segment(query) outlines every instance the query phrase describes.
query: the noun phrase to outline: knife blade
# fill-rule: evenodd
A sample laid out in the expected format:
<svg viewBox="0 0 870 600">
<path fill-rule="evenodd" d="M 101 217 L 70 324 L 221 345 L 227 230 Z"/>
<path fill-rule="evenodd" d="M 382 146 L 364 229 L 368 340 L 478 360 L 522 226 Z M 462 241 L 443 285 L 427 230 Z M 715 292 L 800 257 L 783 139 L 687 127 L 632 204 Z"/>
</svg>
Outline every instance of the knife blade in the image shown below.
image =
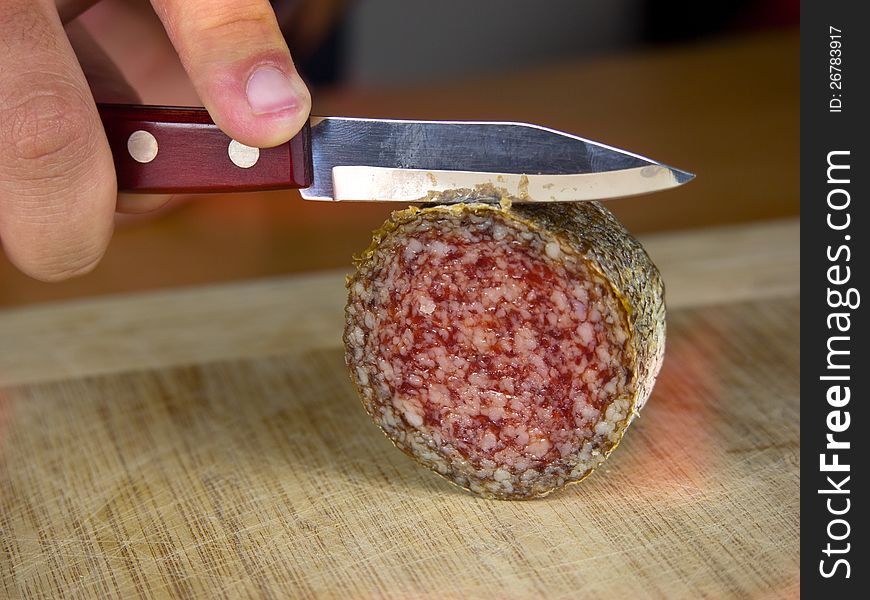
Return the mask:
<svg viewBox="0 0 870 600">
<path fill-rule="evenodd" d="M 490 189 L 517 202 L 601 200 L 645 193 L 679 186 L 695 176 L 640 155 L 549 128 L 525 123 L 466 121 L 430 121 L 336 117 L 312 117 L 300 133 L 286 144 L 272 148 L 251 148 L 227 137 L 216 127 L 204 109 L 124 105 L 98 105 L 113 155 L 120 191 L 158 193 L 237 191 L 295 188 L 308 200 L 417 202 L 443 191 L 457 189 Z"/>
</svg>

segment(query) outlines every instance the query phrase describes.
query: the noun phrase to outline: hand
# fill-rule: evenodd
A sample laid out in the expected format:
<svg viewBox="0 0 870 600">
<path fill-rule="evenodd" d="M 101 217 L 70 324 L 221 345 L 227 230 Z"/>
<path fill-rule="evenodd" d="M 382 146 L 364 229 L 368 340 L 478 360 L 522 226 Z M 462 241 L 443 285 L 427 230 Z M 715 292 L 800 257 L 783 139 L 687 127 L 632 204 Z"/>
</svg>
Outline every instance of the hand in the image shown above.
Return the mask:
<svg viewBox="0 0 870 600">
<path fill-rule="evenodd" d="M 8 258 L 22 271 L 40 280 L 55 281 L 86 273 L 100 261 L 111 236 L 118 195 L 112 158 L 95 106 L 95 96 L 102 101 L 135 101 L 136 96 L 110 61 L 74 22 L 65 30 L 62 22 L 70 20 L 97 0 L 0 0 L 0 227 L 0 241 Z M 293 64 L 268 0 L 151 0 L 202 102 L 220 128 L 231 137 L 249 146 L 268 147 L 284 143 L 300 130 L 310 111 L 310 95 Z"/>
</svg>

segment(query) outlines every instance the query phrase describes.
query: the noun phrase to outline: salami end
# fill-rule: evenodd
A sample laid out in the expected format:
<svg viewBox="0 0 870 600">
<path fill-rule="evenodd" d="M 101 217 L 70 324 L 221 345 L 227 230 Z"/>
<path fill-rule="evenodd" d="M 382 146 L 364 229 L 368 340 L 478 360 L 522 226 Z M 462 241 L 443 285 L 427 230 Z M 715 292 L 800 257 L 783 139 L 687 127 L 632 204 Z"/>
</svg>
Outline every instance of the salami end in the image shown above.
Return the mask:
<svg viewBox="0 0 870 600">
<path fill-rule="evenodd" d="M 650 394 L 663 357 L 665 328 L 664 290 L 659 273 L 639 243 L 598 203 L 511 206 L 471 202 L 395 211 L 356 263 L 356 272 L 348 280 L 345 335 L 346 362 L 365 409 L 397 447 L 457 485 L 487 498 L 520 499 L 542 496 L 589 475 L 610 454 Z"/>
</svg>

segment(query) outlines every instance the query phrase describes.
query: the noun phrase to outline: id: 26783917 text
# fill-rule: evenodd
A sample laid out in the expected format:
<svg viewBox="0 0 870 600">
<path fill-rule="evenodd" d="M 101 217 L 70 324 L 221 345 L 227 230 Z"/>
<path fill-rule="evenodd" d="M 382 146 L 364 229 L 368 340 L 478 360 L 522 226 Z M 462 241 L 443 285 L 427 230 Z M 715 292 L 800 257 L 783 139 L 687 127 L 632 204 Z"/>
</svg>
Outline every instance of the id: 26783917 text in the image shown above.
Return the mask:
<svg viewBox="0 0 870 600">
<path fill-rule="evenodd" d="M 843 106 L 843 34 L 842 30 L 829 25 L 829 80 L 830 96 L 828 110 L 832 113 L 838 113 L 842 112 Z"/>
</svg>

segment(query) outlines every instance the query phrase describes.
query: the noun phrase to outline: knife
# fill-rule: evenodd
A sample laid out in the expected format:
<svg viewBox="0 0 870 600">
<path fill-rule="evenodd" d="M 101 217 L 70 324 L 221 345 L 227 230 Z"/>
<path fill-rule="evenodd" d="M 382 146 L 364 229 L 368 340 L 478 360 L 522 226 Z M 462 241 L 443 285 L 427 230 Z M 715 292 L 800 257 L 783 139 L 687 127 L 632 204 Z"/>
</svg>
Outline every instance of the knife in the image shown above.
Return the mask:
<svg viewBox="0 0 870 600">
<path fill-rule="evenodd" d="M 271 148 L 251 148 L 227 137 L 213 122 L 204 108 L 193 108 L 106 104 L 98 106 L 114 159 L 119 191 L 148 193 L 221 192 L 297 188 L 306 200 L 423 202 L 433 194 L 455 189 L 493 189 L 517 202 L 598 200 L 646 193 L 678 186 L 695 176 L 636 154 L 552 129 L 526 123 L 462 121 L 426 121 L 312 116 L 299 134 L 285 144 Z"/>
</svg>

